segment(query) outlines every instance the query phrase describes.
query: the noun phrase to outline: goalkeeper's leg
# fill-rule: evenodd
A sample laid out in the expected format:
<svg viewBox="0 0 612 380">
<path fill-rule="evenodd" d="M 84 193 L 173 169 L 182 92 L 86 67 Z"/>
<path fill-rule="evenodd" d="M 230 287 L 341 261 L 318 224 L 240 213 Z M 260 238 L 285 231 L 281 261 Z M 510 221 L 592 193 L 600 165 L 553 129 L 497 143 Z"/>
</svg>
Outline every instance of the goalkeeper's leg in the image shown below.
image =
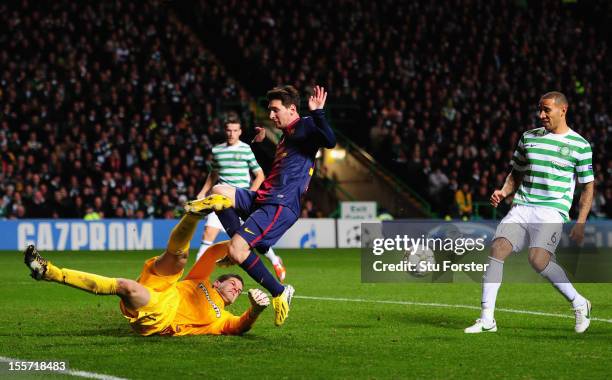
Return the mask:
<svg viewBox="0 0 612 380">
<path fill-rule="evenodd" d="M 24 252 L 24 261 L 26 265 L 30 269 L 32 277 L 37 280 L 44 280 L 63 284 L 86 291 L 93 294 L 100 295 L 117 295 L 123 300 L 127 307 L 133 310 L 146 305 L 150 298 L 149 291 L 143 286 L 135 281 L 121 278 L 112 278 L 66 268 L 59 268 L 41 256 L 34 246 L 30 244 Z"/>
<path fill-rule="evenodd" d="M 172 231 L 167 246 L 166 251 L 155 261 L 155 271 L 160 275 L 172 275 L 178 273 L 183 270 L 188 260 L 190 242 L 193 236 L 198 223 L 200 220 L 200 216 L 195 214 L 186 213 Z"/>
</svg>

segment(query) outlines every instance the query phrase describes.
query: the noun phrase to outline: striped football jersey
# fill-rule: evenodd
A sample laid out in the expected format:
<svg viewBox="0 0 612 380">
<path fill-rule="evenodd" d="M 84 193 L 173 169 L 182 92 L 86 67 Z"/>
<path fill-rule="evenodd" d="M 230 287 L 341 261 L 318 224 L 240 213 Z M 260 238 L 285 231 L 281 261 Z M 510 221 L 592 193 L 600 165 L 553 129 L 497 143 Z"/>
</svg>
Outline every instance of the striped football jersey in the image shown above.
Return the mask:
<svg viewBox="0 0 612 380">
<path fill-rule="evenodd" d="M 255 157 L 249 145 L 240 141 L 234 145 L 229 145 L 225 143 L 217 145 L 212 149 L 213 157 L 212 169 L 218 172 L 219 176 L 219 183 L 228 184 L 240 188 L 250 188 L 251 180 L 250 172 L 255 172 L 262 169 L 257 162 Z"/>
<path fill-rule="evenodd" d="M 566 134 L 556 134 L 548 132 L 544 127 L 526 131 L 522 136 L 515 151 L 511 162 L 513 169 L 523 173 L 523 180 L 514 198 L 514 203 L 519 204 L 541 206 L 553 208 L 559 211 L 565 220 L 569 220 L 569 211 L 572 203 L 576 180 L 580 183 L 588 183 L 594 180 L 594 175 L 592 165 L 592 152 L 591 147 L 587 140 L 571 129 Z"/>
</svg>

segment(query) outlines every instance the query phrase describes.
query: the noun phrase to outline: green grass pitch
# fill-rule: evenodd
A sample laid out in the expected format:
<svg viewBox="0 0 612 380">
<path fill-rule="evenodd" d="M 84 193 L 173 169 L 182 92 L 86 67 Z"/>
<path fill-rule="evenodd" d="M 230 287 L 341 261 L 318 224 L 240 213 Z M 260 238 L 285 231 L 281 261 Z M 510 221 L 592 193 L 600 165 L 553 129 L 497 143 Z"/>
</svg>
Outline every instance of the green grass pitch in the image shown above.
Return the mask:
<svg viewBox="0 0 612 380">
<path fill-rule="evenodd" d="M 573 318 L 502 312 L 496 314 L 500 331 L 496 334 L 465 335 L 461 330 L 478 317 L 478 310 L 458 307 L 439 307 L 409 304 L 413 302 L 479 306 L 481 285 L 474 283 L 439 284 L 407 283 L 362 284 L 360 280 L 360 254 L 358 250 L 320 250 L 278 250 L 288 269 L 288 282 L 295 286 L 296 294 L 288 320 L 280 329 L 273 325 L 273 311 L 269 307 L 249 333 L 241 337 L 194 336 L 190 337 L 139 337 L 133 333 L 119 311 L 117 297 L 92 295 L 66 286 L 31 280 L 19 252 L 0 252 L 0 295 L 2 322 L 0 326 L 0 356 L 26 360 L 67 361 L 71 369 L 133 379 L 168 378 L 178 379 L 201 378 L 499 378 L 533 379 L 538 378 L 608 378 L 612 353 L 612 284 L 578 284 L 577 288 L 593 302 L 593 316 L 604 320 L 594 321 L 587 333 L 580 335 L 573 333 Z M 117 277 L 136 278 L 145 260 L 155 252 L 54 252 L 44 254 L 57 265 Z M 573 316 L 568 304 L 549 284 L 503 284 L 497 307 Z M 8 373 L 6 363 L 0 363 L 0 379 L 17 375 L 30 379 L 35 373 Z M 229 309 L 240 314 L 249 303 L 245 295 Z M 247 289 L 255 283 L 245 276 Z M 315 299 L 300 297 L 318 297 L 344 300 Z M 525 270 L 531 270 L 525 260 Z M 243 273 L 237 266 L 234 272 Z"/>
</svg>

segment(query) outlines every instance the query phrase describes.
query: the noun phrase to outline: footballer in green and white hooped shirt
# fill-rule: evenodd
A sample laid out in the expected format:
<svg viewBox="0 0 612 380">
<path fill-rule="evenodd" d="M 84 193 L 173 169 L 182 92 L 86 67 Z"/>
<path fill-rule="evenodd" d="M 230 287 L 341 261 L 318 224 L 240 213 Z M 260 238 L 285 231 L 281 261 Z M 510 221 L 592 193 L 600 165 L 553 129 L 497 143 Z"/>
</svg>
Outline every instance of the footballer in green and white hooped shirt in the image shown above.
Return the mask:
<svg viewBox="0 0 612 380">
<path fill-rule="evenodd" d="M 263 171 L 258 164 L 250 146 L 240 140 L 242 131 L 239 117 L 231 115 L 225 120 L 225 128 L 226 142 L 212 147 L 213 161 L 211 170 L 202 189 L 196 198 L 206 197 L 215 184 L 227 184 L 241 188 L 246 188 L 252 191 L 256 191 L 265 179 Z M 212 244 L 221 230 L 225 230 L 216 213 L 212 212 L 208 216 L 200 247 L 196 259 L 197 261 Z M 275 254 L 271 247 L 264 255 L 271 261 L 278 279 L 283 282 L 287 273 L 280 257 Z M 251 182 L 251 174 L 253 174 L 253 179 Z"/>
<path fill-rule="evenodd" d="M 562 268 L 552 258 L 561 237 L 563 222 L 570 220 L 568 215 L 577 181 L 583 188 L 579 203 L 579 213 L 576 225 L 571 230 L 570 237 L 579 243 L 583 240 L 585 223 L 591 206 L 594 190 L 594 176 L 592 166 L 592 154 L 590 144 L 567 125 L 566 118 L 568 103 L 566 98 L 561 92 L 550 92 L 541 96 L 539 104 L 539 117 L 542 127 L 525 132 L 521 138 L 512 160 L 512 170 L 501 189 L 495 190 L 491 197 L 491 203 L 495 208 L 507 196 L 514 194 L 513 206 L 498 226 L 492 245 L 488 265 L 483 278 L 482 290 L 481 315 L 475 324 L 465 329 L 465 333 L 496 332 L 498 327 L 494 318 L 495 303 L 502 279 L 504 261 L 511 253 L 522 250 L 524 243 L 529 242 L 529 261 L 533 268 L 549 281 L 572 305 L 575 315 L 575 331 L 582 334 L 590 325 L 591 303 L 576 291 Z"/>
</svg>

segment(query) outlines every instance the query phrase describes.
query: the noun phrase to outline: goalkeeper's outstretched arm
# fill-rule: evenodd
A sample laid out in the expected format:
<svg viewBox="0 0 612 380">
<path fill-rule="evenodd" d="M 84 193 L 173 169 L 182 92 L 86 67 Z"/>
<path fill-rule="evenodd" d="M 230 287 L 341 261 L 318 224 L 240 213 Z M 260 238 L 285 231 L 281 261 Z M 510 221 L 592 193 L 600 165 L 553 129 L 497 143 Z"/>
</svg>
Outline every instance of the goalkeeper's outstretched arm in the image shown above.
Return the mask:
<svg viewBox="0 0 612 380">
<path fill-rule="evenodd" d="M 233 317 L 228 319 L 224 327 L 223 333 L 230 335 L 239 335 L 249 331 L 259 316 L 265 309 L 270 304 L 270 300 L 266 293 L 259 289 L 249 289 L 248 295 L 251 306 L 239 317 Z"/>
</svg>

